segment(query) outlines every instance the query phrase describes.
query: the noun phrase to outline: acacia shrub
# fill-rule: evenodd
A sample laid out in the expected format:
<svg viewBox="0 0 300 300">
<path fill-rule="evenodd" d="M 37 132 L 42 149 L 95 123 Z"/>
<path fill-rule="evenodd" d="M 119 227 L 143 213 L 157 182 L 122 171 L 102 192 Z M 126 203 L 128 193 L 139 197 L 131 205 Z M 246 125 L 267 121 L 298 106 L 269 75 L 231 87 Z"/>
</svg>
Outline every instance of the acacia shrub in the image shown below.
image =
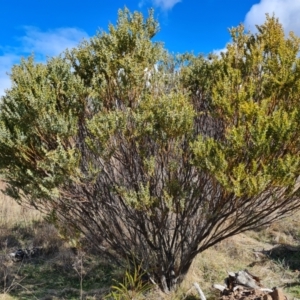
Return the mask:
<svg viewBox="0 0 300 300">
<path fill-rule="evenodd" d="M 7 184 L 7 192 L 20 202 L 28 203 L 48 214 L 48 219 L 58 224 L 65 235 L 86 235 L 101 253 L 120 261 L 124 258 L 140 266 L 166 293 L 182 281 L 196 255 L 226 238 L 243 231 L 267 224 L 299 208 L 299 133 L 299 39 L 292 34 L 287 39 L 277 19 L 268 17 L 256 34 L 245 33 L 243 25 L 231 30 L 232 42 L 221 56 L 208 58 L 185 55 L 175 58 L 169 55 L 160 44 L 152 41 L 159 28 L 152 14 L 145 20 L 140 13 L 131 13 L 126 9 L 121 11 L 116 26 L 110 25 L 108 33 L 102 32 L 58 57 L 50 59 L 44 64 L 35 63 L 32 57 L 13 67 L 11 76 L 12 86 L 2 98 L 0 114 L 0 171 Z"/>
</svg>

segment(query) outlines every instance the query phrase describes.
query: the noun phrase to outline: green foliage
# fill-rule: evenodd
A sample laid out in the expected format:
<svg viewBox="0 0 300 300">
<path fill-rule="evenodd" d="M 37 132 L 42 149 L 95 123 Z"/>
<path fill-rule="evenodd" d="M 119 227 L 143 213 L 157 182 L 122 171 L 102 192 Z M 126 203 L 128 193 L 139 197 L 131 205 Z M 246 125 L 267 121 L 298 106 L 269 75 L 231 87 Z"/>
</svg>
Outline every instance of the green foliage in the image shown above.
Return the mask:
<svg viewBox="0 0 300 300">
<path fill-rule="evenodd" d="M 85 41 L 76 49 L 66 52 L 64 56 L 51 59 L 45 64 L 35 64 L 33 56 L 27 60 L 23 59 L 20 65 L 13 68 L 11 74 L 13 86 L 2 99 L 1 111 L 0 130 L 1 143 L 0 150 L 2 154 L 0 162 L 3 176 L 7 182 L 11 183 L 7 191 L 12 196 L 17 199 L 29 195 L 32 203 L 37 205 L 36 200 L 42 198 L 52 199 L 60 194 L 59 186 L 69 180 L 76 182 L 83 176 L 79 167 L 81 153 L 78 147 L 78 130 L 93 114 L 95 118 L 88 123 L 96 123 L 96 129 L 89 125 L 93 134 L 97 129 L 100 144 L 102 148 L 107 148 L 105 141 L 112 133 L 114 126 L 120 126 L 116 120 L 119 114 L 121 118 L 123 113 L 113 111 L 107 114 L 107 109 L 102 109 L 99 113 L 95 114 L 104 105 L 110 106 L 110 90 L 116 91 L 113 97 L 120 97 L 125 102 L 131 101 L 136 93 L 133 88 L 144 89 L 144 68 L 157 62 L 161 49 L 158 44 L 153 44 L 149 41 L 159 29 L 151 11 L 148 19 L 144 23 L 142 15 L 138 13 L 131 14 L 128 10 L 119 11 L 119 19 L 116 27 L 109 25 L 109 33 L 100 33 L 89 42 Z M 126 76 L 121 76 L 116 80 L 119 70 L 124 70 Z M 125 82 L 130 75 L 130 86 Z"/>
<path fill-rule="evenodd" d="M 222 137 L 217 139 L 209 137 L 199 136 L 198 140 L 193 145 L 195 156 L 195 164 L 215 175 L 218 180 L 229 192 L 233 192 L 238 196 L 245 194 L 252 196 L 262 192 L 269 186 L 284 186 L 293 187 L 298 176 L 300 164 L 299 147 L 300 138 L 298 130 L 299 124 L 300 61 L 298 55 L 300 48 L 300 39 L 291 34 L 286 38 L 283 29 L 275 18 L 267 16 L 266 24 L 258 27 L 258 34 L 244 33 L 243 25 L 231 30 L 232 42 L 217 63 L 219 67 L 214 76 L 212 95 L 213 117 L 221 121 L 225 129 Z"/>
<path fill-rule="evenodd" d="M 131 14 L 126 8 L 119 11 L 119 17 L 116 26 L 110 25 L 108 33 L 104 32 L 100 32 L 89 41 L 83 42 L 79 47 L 67 52 L 66 55 L 70 61 L 75 71 L 83 80 L 87 86 L 92 87 L 91 99 L 95 109 L 104 107 L 109 108 L 117 107 L 116 98 L 122 100 L 122 105 L 131 106 L 138 101 L 140 94 L 145 88 L 145 69 L 152 67 L 158 62 L 163 54 L 162 48 L 160 44 L 151 42 L 151 40 L 159 30 L 158 25 L 153 16 L 153 11 L 149 11 L 149 16 L 145 21 L 141 14 L 137 12 Z"/>
<path fill-rule="evenodd" d="M 70 66 L 65 59 L 58 57 L 49 60 L 46 65 L 34 63 L 33 56 L 26 60 L 22 60 L 20 65 L 13 67 L 11 75 L 13 86 L 2 99 L 1 108 L 0 133 L 1 139 L 0 150 L 2 154 L 0 162 L 3 175 L 6 180 L 11 183 L 9 191 L 12 196 L 19 198 L 20 188 L 25 195 L 30 194 L 33 201 L 41 197 L 50 198 L 59 194 L 58 188 L 61 182 L 65 181 L 66 176 L 75 179 L 78 175 L 77 168 L 80 155 L 75 146 L 74 135 L 76 136 L 78 120 L 83 109 L 82 99 L 87 92 L 80 79 L 71 72 Z"/>
</svg>

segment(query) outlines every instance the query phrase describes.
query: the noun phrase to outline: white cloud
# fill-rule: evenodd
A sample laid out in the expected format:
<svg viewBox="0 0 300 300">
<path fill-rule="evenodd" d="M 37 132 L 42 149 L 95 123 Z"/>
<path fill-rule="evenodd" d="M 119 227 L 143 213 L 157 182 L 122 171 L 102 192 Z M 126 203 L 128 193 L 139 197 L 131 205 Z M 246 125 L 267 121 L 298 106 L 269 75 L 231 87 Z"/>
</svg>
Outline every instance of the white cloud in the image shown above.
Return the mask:
<svg viewBox="0 0 300 300">
<path fill-rule="evenodd" d="M 35 27 L 24 27 L 26 34 L 16 40 L 20 43 L 15 47 L 1 47 L 0 62 L 0 96 L 4 95 L 4 90 L 10 87 L 10 80 L 8 75 L 13 65 L 19 62 L 21 57 L 25 57 L 33 53 L 38 61 L 45 61 L 47 56 L 55 56 L 60 54 L 67 48 L 71 48 L 77 45 L 82 40 L 88 37 L 87 33 L 81 30 L 74 28 L 62 28 L 46 31 L 44 32 Z"/>
<path fill-rule="evenodd" d="M 10 79 L 8 74 L 13 64 L 17 62 L 20 59 L 19 56 L 11 53 L 7 53 L 9 54 L 4 54 L 0 56 L 0 96 L 4 95 L 4 90 L 10 87 Z"/>
<path fill-rule="evenodd" d="M 245 28 L 250 30 L 253 32 L 257 32 L 255 25 L 259 25 L 263 24 L 266 18 L 265 14 L 268 13 L 271 15 L 275 14 L 275 17 L 279 18 L 280 23 L 282 24 L 284 29 L 287 34 L 292 31 L 300 37 L 300 17 L 299 19 L 300 11 L 300 0 L 261 0 L 260 3 L 253 5 L 247 14 L 245 18 Z"/>
<path fill-rule="evenodd" d="M 153 6 L 158 7 L 165 11 L 170 10 L 178 3 L 182 1 L 180 0 L 150 0 Z M 139 7 L 141 7 L 147 2 L 149 2 L 149 0 L 141 0 L 139 3 Z"/>
<path fill-rule="evenodd" d="M 164 10 L 169 10 L 173 8 L 177 3 L 181 2 L 181 0 L 152 0 L 153 4 L 158 7 L 162 8 Z"/>
<path fill-rule="evenodd" d="M 89 36 L 83 31 L 75 28 L 61 28 L 44 32 L 35 27 L 25 27 L 26 35 L 20 38 L 23 45 L 23 50 L 27 52 L 32 52 L 48 56 L 55 56 L 63 52 L 67 48 L 71 48 L 79 44 L 78 42 Z"/>
<path fill-rule="evenodd" d="M 213 50 L 212 53 L 220 57 L 221 57 L 221 54 L 222 52 L 225 53 L 227 52 L 227 47 L 225 46 L 224 48 L 220 49 Z"/>
<path fill-rule="evenodd" d="M 274 14 L 276 18 L 279 18 L 279 22 L 281 23 L 286 34 L 287 34 L 292 30 L 296 35 L 300 36 L 300 17 L 299 19 L 300 11 L 300 0 L 262 0 L 257 4 L 253 5 L 248 12 L 245 17 L 244 25 L 246 30 L 250 30 L 252 32 L 257 32 L 256 25 L 261 25 L 265 22 L 267 13 L 271 16 Z M 218 55 L 222 52 L 226 51 L 226 48 L 213 50 L 214 54 Z"/>
</svg>

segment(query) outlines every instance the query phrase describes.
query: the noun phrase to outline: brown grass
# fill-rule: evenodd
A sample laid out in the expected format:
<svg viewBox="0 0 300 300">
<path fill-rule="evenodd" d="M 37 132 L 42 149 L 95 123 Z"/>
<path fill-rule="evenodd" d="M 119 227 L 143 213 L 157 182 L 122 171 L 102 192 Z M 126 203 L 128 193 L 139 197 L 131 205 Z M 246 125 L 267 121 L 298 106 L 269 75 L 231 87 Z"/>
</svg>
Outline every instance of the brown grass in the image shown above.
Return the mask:
<svg viewBox="0 0 300 300">
<path fill-rule="evenodd" d="M 17 299 L 7 294 L 0 294 L 0 300 L 12 300 Z"/>
<path fill-rule="evenodd" d="M 36 210 L 32 208 L 24 207 L 20 205 L 15 201 L 9 197 L 5 195 L 2 191 L 4 190 L 5 186 L 1 181 L 0 183 L 0 228 L 8 228 L 17 224 L 23 224 L 26 226 L 32 222 L 33 220 L 37 220 L 41 219 L 41 214 Z"/>
</svg>

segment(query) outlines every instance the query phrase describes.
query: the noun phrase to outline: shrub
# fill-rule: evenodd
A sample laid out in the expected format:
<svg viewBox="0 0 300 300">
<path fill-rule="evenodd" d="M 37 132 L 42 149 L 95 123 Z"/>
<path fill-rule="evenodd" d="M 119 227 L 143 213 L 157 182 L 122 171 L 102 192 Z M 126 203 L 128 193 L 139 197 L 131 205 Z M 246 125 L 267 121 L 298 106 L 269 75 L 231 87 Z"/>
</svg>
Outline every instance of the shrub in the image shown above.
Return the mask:
<svg viewBox="0 0 300 300">
<path fill-rule="evenodd" d="M 195 57 L 189 54 L 173 58 L 159 44 L 151 41 L 159 29 L 152 12 L 145 21 L 140 13 L 131 13 L 126 9 L 120 12 L 116 26 L 109 25 L 109 33 L 103 32 L 58 57 L 50 59 L 44 64 L 35 63 L 33 56 L 12 68 L 12 87 L 2 98 L 0 117 L 0 170 L 7 184 L 6 192 L 20 202 L 26 202 L 48 214 L 48 219 L 60 226 L 60 230 L 67 236 L 85 234 L 101 253 L 121 261 L 125 258 L 142 266 L 143 271 L 166 292 L 181 282 L 196 255 L 226 238 L 243 231 L 267 224 L 299 208 L 300 135 L 298 130 L 300 121 L 299 98 L 300 93 L 299 39 L 292 34 L 287 39 L 277 19 L 269 17 L 256 34 L 245 33 L 243 25 L 231 30 L 232 42 L 220 57 Z"/>
</svg>

